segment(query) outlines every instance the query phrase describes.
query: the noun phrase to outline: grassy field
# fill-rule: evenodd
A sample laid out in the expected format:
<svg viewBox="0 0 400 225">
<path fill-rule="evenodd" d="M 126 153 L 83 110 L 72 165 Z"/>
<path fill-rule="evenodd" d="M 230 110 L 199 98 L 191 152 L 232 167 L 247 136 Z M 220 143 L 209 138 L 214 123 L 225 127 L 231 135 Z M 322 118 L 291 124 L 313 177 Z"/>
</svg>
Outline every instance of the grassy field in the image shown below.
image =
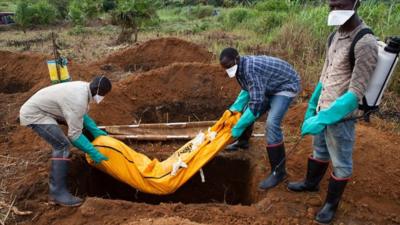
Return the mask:
<svg viewBox="0 0 400 225">
<path fill-rule="evenodd" d="M 14 1 L 0 0 L 0 12 L 11 12 L 15 11 L 16 5 Z"/>
<path fill-rule="evenodd" d="M 325 49 L 326 39 L 333 28 L 326 25 L 328 10 L 327 5 L 317 6 L 307 6 L 295 4 L 269 4 L 268 0 L 251 7 L 215 8 L 208 6 L 200 6 L 177 8 L 167 8 L 158 11 L 162 26 L 158 31 L 163 34 L 170 34 L 180 36 L 191 36 L 195 41 L 205 43 L 215 54 L 228 45 L 236 47 L 244 54 L 269 54 L 284 58 L 293 64 L 303 75 L 306 84 L 313 83 L 318 79 Z M 389 3 L 378 3 L 374 1 L 364 1 L 358 13 L 362 18 L 374 31 L 377 37 L 382 40 L 389 36 L 400 35 L 400 3 L 396 1 Z M 390 89 L 400 95 L 400 72 L 398 72 Z M 209 44 L 207 40 L 213 40 Z"/>
</svg>

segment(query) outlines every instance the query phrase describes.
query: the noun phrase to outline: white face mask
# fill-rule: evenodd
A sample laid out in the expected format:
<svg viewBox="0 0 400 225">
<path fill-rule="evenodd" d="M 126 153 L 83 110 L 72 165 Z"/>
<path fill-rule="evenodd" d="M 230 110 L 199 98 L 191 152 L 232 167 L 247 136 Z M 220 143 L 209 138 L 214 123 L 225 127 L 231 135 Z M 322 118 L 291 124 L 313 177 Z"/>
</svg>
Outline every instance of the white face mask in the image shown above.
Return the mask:
<svg viewBox="0 0 400 225">
<path fill-rule="evenodd" d="M 99 89 L 101 81 L 102 80 L 104 76 L 103 75 L 99 81 L 98 86 L 96 93 L 97 94 L 93 96 L 93 99 L 98 105 L 104 98 L 105 97 L 98 94 L 99 93 Z"/>
<path fill-rule="evenodd" d="M 328 26 L 341 26 L 353 16 L 355 12 L 354 10 L 334 10 L 330 12 L 328 18 Z"/>
<path fill-rule="evenodd" d="M 93 97 L 94 101 L 98 104 L 104 99 L 104 96 L 101 96 L 97 94 L 94 96 Z"/>
<path fill-rule="evenodd" d="M 355 11 L 354 9 L 358 1 L 356 1 L 354 5 L 352 10 L 333 10 L 329 13 L 328 20 L 328 26 L 340 26 L 347 22 L 355 13 Z"/>
<path fill-rule="evenodd" d="M 236 63 L 235 65 L 227 69 L 226 70 L 227 73 L 230 78 L 231 78 L 235 77 L 237 70 L 238 66 Z"/>
</svg>

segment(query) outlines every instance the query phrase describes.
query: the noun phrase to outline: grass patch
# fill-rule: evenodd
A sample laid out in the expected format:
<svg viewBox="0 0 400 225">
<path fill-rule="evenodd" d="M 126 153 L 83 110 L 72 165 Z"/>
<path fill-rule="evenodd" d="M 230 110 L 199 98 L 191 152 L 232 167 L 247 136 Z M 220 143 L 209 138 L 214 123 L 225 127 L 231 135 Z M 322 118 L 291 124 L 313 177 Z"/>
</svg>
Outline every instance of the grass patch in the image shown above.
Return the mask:
<svg viewBox="0 0 400 225">
<path fill-rule="evenodd" d="M 12 1 L 2 0 L 0 0 L 0 12 L 14 12 L 16 8 L 16 4 Z"/>
</svg>

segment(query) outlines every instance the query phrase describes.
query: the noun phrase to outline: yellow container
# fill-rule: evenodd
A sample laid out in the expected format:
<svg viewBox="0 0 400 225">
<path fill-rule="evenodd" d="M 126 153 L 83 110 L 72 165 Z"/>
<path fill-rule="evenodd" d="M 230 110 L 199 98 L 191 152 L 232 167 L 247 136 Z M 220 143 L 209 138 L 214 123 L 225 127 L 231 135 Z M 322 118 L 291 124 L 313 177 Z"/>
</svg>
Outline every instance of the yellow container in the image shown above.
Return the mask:
<svg viewBox="0 0 400 225">
<path fill-rule="evenodd" d="M 71 80 L 68 70 L 66 65 L 63 66 L 59 65 L 60 78 L 58 77 L 57 72 L 57 68 L 55 60 L 49 60 L 47 63 L 49 71 L 50 77 L 52 83 L 57 83 L 69 81 Z"/>
</svg>

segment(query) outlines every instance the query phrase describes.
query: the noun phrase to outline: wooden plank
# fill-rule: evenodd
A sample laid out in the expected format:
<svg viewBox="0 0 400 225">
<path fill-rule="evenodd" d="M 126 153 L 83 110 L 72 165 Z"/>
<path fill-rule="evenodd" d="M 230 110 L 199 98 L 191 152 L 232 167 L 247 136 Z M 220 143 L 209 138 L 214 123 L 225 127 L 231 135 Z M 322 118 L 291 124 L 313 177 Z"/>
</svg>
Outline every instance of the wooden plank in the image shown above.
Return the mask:
<svg viewBox="0 0 400 225">
<path fill-rule="evenodd" d="M 103 129 L 118 128 L 133 128 L 131 129 L 140 128 L 182 128 L 201 127 L 208 127 L 213 125 L 217 122 L 215 121 L 201 121 L 197 122 L 186 122 L 166 123 L 156 123 L 142 124 L 122 125 L 103 126 L 99 126 L 99 128 Z"/>
<path fill-rule="evenodd" d="M 216 123 L 216 121 L 200 121 L 198 122 L 190 122 L 168 123 L 139 124 L 127 125 L 99 126 L 99 128 L 106 130 L 110 136 L 118 139 L 125 140 L 129 139 L 132 140 L 157 141 L 178 140 L 190 140 L 194 138 L 199 132 L 203 132 Z M 264 137 L 264 134 L 260 133 L 255 133 L 251 136 L 256 137 Z"/>
</svg>

